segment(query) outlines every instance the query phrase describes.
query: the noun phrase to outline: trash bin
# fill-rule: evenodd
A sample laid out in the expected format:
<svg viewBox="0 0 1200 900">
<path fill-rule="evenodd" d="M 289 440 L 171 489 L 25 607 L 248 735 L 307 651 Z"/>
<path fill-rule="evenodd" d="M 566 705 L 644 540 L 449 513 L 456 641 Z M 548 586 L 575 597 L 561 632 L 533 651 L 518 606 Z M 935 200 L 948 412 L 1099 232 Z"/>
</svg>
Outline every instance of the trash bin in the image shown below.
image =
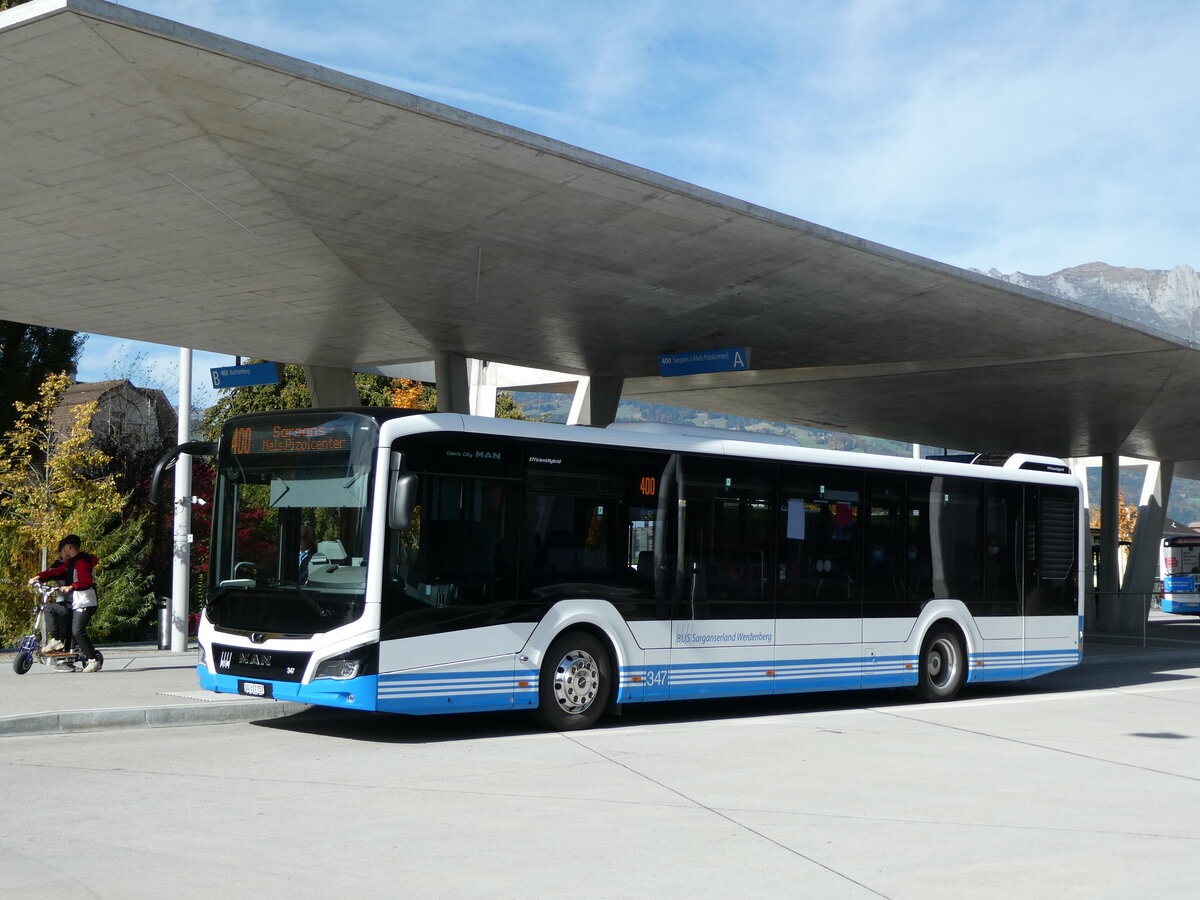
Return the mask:
<svg viewBox="0 0 1200 900">
<path fill-rule="evenodd" d="M 158 650 L 168 650 L 171 646 L 171 599 L 167 597 L 160 597 L 158 603 Z"/>
</svg>

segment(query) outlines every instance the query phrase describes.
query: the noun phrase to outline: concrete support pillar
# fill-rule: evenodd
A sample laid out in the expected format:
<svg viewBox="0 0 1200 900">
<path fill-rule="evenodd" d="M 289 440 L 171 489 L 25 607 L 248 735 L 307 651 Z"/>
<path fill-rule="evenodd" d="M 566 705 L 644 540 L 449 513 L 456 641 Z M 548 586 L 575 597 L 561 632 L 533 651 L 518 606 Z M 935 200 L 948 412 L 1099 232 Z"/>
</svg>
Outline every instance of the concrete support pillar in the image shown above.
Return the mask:
<svg viewBox="0 0 1200 900">
<path fill-rule="evenodd" d="M 592 425 L 598 427 L 603 427 L 615 421 L 623 387 L 623 378 L 610 376 L 581 378 L 568 420 L 568 424 Z"/>
<path fill-rule="evenodd" d="M 467 358 L 461 354 L 447 351 L 439 351 L 434 358 L 438 398 L 438 411 L 471 414 L 470 394 L 470 380 Z"/>
<path fill-rule="evenodd" d="M 588 407 L 590 395 L 590 377 L 582 376 L 578 381 L 566 422 L 569 425 L 586 424 L 590 423 L 590 411 Z"/>
<path fill-rule="evenodd" d="M 1119 626 L 1119 566 L 1118 562 L 1119 542 L 1118 520 L 1120 467 L 1118 454 L 1110 453 L 1102 456 L 1101 489 L 1101 526 L 1100 533 L 1097 610 L 1097 626 L 1101 632 L 1116 632 Z"/>
<path fill-rule="evenodd" d="M 490 417 L 495 417 L 498 390 L 496 378 L 494 376 L 495 367 L 484 360 L 471 359 L 467 362 L 470 382 L 470 415 Z"/>
<path fill-rule="evenodd" d="M 353 372 L 347 369 L 305 365 L 304 369 L 311 405 L 316 408 L 354 407 L 362 405 L 354 379 Z"/>
<path fill-rule="evenodd" d="M 1086 627 L 1093 630 L 1097 628 L 1097 612 L 1095 588 L 1096 582 L 1096 571 L 1093 558 L 1091 535 L 1089 530 L 1086 537 L 1083 574 L 1084 594 L 1084 615 Z M 1088 465 L 1085 459 L 1067 459 L 1073 473 L 1080 481 L 1082 490 L 1081 503 L 1086 517 L 1085 528 L 1090 524 L 1090 501 L 1088 481 Z"/>
<path fill-rule="evenodd" d="M 1122 586 L 1122 592 L 1148 595 L 1152 592 L 1159 561 L 1161 542 L 1173 477 L 1174 462 L 1148 462 L 1131 549 Z"/>
</svg>

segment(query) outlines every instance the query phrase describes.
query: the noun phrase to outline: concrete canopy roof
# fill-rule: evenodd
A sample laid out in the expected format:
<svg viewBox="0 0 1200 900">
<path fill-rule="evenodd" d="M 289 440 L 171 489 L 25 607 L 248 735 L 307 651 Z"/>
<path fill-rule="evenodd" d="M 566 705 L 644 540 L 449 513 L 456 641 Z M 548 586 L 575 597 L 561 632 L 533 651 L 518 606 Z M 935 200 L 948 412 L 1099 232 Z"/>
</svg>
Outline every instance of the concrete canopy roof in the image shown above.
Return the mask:
<svg viewBox="0 0 1200 900">
<path fill-rule="evenodd" d="M 1044 295 L 872 243 L 395 90 L 98 0 L 38 0 L 0 14 L 0 318 L 288 362 L 351 368 L 427 360 L 439 351 L 566 372 L 625 378 L 624 396 L 945 446 L 1083 456 L 1109 452 L 1179 461 L 1200 457 L 1192 397 L 1200 396 L 1200 354 L 1186 342 Z M 658 379 L 659 353 L 751 346 L 752 373 Z"/>
</svg>

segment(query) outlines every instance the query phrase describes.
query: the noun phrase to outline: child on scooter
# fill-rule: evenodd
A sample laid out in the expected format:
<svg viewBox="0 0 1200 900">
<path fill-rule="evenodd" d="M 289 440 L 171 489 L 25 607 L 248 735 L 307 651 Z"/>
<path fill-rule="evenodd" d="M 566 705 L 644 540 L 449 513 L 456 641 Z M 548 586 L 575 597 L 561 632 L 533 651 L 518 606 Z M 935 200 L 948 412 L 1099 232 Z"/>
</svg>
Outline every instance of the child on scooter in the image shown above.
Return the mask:
<svg viewBox="0 0 1200 900">
<path fill-rule="evenodd" d="M 77 535 L 69 534 L 60 541 L 58 548 L 60 562 L 30 579 L 29 584 L 59 579 L 64 582 L 60 590 L 64 596 L 62 600 L 45 604 L 49 636 L 43 652 L 61 651 L 66 649 L 68 640 L 72 638 L 85 661 L 83 673 L 97 672 L 101 666 L 94 647 L 86 631 L 87 624 L 96 611 L 98 602 L 92 570 L 100 562 L 94 555 L 80 551 L 81 540 Z M 56 666 L 63 671 L 74 671 L 74 663 L 64 661 Z"/>
</svg>

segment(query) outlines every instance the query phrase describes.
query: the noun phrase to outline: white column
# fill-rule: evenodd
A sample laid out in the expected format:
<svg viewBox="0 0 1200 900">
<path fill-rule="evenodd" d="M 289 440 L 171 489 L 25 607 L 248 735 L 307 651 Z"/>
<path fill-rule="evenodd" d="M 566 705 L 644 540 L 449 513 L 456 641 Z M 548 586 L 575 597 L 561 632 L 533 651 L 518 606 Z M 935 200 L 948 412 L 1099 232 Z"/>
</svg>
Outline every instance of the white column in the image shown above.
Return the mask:
<svg viewBox="0 0 1200 900">
<path fill-rule="evenodd" d="M 468 363 L 470 414 L 476 416 L 495 417 L 498 391 L 494 367 L 484 360 L 469 358 Z"/>
<path fill-rule="evenodd" d="M 1081 501 L 1084 512 L 1086 533 L 1083 578 L 1085 603 L 1084 607 L 1085 627 L 1095 628 L 1097 623 L 1096 588 L 1096 571 L 1093 558 L 1093 549 L 1090 531 L 1091 513 L 1088 483 L 1088 458 L 1072 458 L 1066 460 L 1072 472 L 1080 481 L 1082 490 Z"/>
<path fill-rule="evenodd" d="M 581 377 L 568 419 L 568 424 L 590 425 L 604 427 L 614 422 L 621 396 L 624 378 L 610 376 L 596 377 Z"/>
<path fill-rule="evenodd" d="M 187 649 L 188 601 L 190 576 L 192 457 L 181 453 L 175 467 L 175 501 L 173 569 L 171 613 L 170 650 L 181 653 Z M 192 353 L 190 348 L 180 348 L 177 442 L 181 444 L 190 441 Z"/>
<path fill-rule="evenodd" d="M 1160 549 L 1173 478 L 1174 461 L 1151 461 L 1147 465 L 1132 542 L 1122 590 L 1126 592 L 1148 595 L 1152 591 L 1159 561 Z"/>
<path fill-rule="evenodd" d="M 361 406 L 361 400 L 354 379 L 352 370 L 318 366 L 305 365 L 304 368 L 311 406 L 315 408 L 327 407 L 354 407 Z"/>
<path fill-rule="evenodd" d="M 590 408 L 588 407 L 590 386 L 590 376 L 581 376 L 578 381 L 566 423 L 567 425 L 590 424 Z"/>
</svg>

